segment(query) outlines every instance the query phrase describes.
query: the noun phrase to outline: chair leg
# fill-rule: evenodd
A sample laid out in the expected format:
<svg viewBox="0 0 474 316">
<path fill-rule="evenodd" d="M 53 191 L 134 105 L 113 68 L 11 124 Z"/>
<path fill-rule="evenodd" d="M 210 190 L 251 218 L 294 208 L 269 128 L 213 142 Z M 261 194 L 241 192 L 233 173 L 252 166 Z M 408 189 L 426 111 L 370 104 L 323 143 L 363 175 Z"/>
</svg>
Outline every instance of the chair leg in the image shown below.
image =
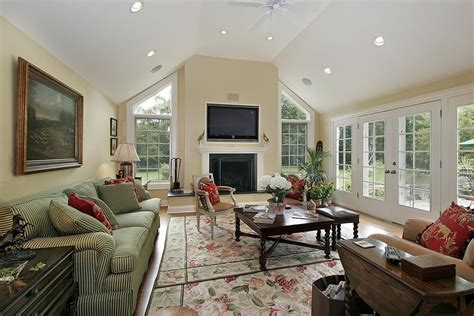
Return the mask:
<svg viewBox="0 0 474 316">
<path fill-rule="evenodd" d="M 211 217 L 211 239 L 214 240 L 214 231 L 215 221 L 216 223 L 215 217 Z"/>
<path fill-rule="evenodd" d="M 198 212 L 196 212 L 197 224 L 197 229 L 199 233 L 200 230 L 200 213 Z"/>
</svg>

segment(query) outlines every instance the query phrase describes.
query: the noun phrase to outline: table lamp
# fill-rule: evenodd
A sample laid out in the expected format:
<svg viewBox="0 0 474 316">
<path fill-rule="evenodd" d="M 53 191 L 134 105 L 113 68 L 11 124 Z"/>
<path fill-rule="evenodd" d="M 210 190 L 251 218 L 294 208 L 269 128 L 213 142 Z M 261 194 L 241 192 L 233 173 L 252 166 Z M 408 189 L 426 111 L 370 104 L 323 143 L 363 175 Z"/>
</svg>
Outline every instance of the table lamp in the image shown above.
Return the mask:
<svg viewBox="0 0 474 316">
<path fill-rule="evenodd" d="M 120 162 L 120 169 L 119 173 L 122 177 L 133 176 L 134 175 L 133 170 L 133 162 L 138 162 L 140 160 L 134 147 L 133 144 L 127 143 L 122 143 L 124 144 L 119 144 L 113 157 L 112 156 L 112 161 Z"/>
</svg>

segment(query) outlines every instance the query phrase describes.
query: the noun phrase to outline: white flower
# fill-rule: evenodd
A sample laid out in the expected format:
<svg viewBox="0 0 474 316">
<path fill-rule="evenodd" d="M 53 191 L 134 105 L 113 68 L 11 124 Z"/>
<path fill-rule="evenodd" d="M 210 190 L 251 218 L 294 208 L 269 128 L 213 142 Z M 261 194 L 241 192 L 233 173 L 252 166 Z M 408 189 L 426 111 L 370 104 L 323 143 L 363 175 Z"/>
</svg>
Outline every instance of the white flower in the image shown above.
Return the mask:
<svg viewBox="0 0 474 316">
<path fill-rule="evenodd" d="M 284 178 L 280 176 L 275 176 L 271 178 L 270 183 L 270 188 L 274 190 L 277 189 L 287 190 L 291 188 L 291 183 Z"/>
<path fill-rule="evenodd" d="M 270 183 L 272 177 L 268 175 L 263 175 L 258 181 L 258 189 L 261 190 L 265 190 Z"/>
</svg>

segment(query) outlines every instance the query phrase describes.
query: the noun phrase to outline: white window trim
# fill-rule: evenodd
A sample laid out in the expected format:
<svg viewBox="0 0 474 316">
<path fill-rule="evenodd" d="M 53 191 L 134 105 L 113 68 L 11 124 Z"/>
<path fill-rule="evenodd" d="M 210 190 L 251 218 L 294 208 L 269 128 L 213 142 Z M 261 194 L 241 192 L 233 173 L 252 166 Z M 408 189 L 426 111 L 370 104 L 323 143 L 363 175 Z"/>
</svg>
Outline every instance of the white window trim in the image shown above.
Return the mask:
<svg viewBox="0 0 474 316">
<path fill-rule="evenodd" d="M 304 101 L 299 97 L 284 84 L 280 80 L 278 90 L 278 135 L 278 164 L 280 172 L 282 168 L 281 160 L 282 154 L 282 123 L 307 123 L 307 146 L 311 147 L 315 147 L 315 114 L 313 109 Z M 308 114 L 309 120 L 299 120 L 281 119 L 281 109 L 282 105 L 281 98 L 282 93 L 286 94 L 298 104 Z"/>
<path fill-rule="evenodd" d="M 144 101 L 151 97 L 170 84 L 172 85 L 171 104 L 171 120 L 170 143 L 170 158 L 177 157 L 178 126 L 177 122 L 178 112 L 178 80 L 177 73 L 175 72 L 131 99 L 126 104 L 126 142 L 134 144 L 136 147 L 135 136 L 135 118 L 140 117 L 144 118 L 149 117 L 159 118 L 159 115 L 134 115 L 133 112 L 134 107 Z M 168 179 L 161 181 L 154 181 L 149 184 L 148 188 L 152 190 L 155 189 L 166 189 L 170 187 L 170 183 Z M 165 114 L 164 118 L 169 118 Z"/>
</svg>

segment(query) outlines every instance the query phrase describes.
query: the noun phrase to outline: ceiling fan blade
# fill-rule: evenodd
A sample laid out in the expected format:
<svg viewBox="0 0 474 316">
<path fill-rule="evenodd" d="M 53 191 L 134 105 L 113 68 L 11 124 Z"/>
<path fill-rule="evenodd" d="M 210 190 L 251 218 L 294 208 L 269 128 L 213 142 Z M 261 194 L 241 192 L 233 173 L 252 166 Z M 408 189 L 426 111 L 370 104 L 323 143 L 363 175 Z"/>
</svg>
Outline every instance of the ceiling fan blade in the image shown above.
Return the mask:
<svg viewBox="0 0 474 316">
<path fill-rule="evenodd" d="M 246 0 L 244 1 L 236 0 L 232 0 L 228 2 L 229 4 L 229 5 L 245 7 L 251 7 L 260 8 L 266 4 L 262 1 L 250 1 Z"/>
</svg>

